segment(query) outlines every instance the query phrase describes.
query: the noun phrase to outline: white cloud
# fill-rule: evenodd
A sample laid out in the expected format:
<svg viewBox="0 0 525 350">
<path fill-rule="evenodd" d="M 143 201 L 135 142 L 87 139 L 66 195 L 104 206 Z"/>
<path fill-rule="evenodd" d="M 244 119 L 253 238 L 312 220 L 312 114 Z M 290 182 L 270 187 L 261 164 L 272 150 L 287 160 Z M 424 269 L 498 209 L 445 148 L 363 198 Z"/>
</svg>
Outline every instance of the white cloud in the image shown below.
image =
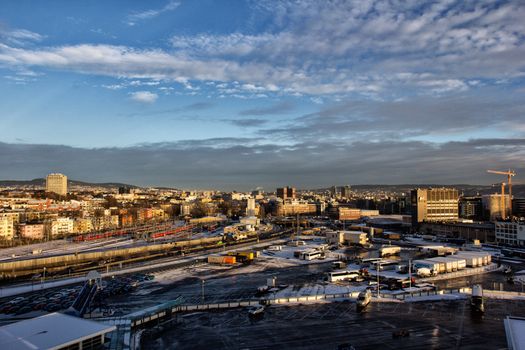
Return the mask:
<svg viewBox="0 0 525 350">
<path fill-rule="evenodd" d="M 165 6 L 159 9 L 152 9 L 133 13 L 127 16 L 126 21 L 127 25 L 133 26 L 140 21 L 151 19 L 165 12 L 172 11 L 180 6 L 180 2 L 176 1 L 169 1 Z"/>
<path fill-rule="evenodd" d="M 172 49 L 140 49 L 123 46 L 85 44 L 42 48 L 35 50 L 0 43 L 0 63 L 12 67 L 31 66 L 57 69 L 129 79 L 152 79 L 139 85 L 154 85 L 156 80 L 180 82 L 187 91 L 197 91 L 200 83 L 214 82 L 218 93 L 228 95 L 250 94 L 325 95 L 345 95 L 356 94 L 369 98 L 375 98 L 411 88 L 422 94 L 444 94 L 476 87 L 466 82 L 474 80 L 506 79 L 510 82 L 523 76 L 525 49 L 525 21 L 525 7 L 517 3 L 510 3 L 497 7 L 483 2 L 474 4 L 458 0 L 432 4 L 417 2 L 324 2 L 311 1 L 297 2 L 257 2 L 257 11 L 269 11 L 273 22 L 265 33 L 251 34 L 239 32 L 217 35 L 207 33 L 190 36 L 176 36 L 171 39 Z M 134 21 L 147 19 L 177 8 L 178 2 L 171 2 L 163 8 L 132 14 Z"/>
<path fill-rule="evenodd" d="M 7 43 L 8 42 L 12 45 L 17 45 L 22 46 L 28 43 L 40 42 L 46 37 L 38 33 L 24 29 L 2 30 L 0 27 L 0 39 L 4 39 Z"/>
<path fill-rule="evenodd" d="M 152 93 L 148 91 L 136 91 L 138 92 L 134 92 L 130 93 L 131 97 L 132 100 L 143 103 L 147 103 L 149 104 L 153 103 L 158 99 L 158 95 L 154 93 Z"/>
</svg>

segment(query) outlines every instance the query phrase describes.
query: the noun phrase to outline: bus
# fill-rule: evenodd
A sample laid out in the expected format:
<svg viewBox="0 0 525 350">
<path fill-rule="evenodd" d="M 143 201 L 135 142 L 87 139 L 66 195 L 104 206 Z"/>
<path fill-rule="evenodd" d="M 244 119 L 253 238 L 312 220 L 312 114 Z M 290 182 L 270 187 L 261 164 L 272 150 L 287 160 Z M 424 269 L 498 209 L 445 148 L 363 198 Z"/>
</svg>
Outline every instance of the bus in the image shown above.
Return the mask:
<svg viewBox="0 0 525 350">
<path fill-rule="evenodd" d="M 360 276 L 359 270 L 344 270 L 342 271 L 338 271 L 330 272 L 326 275 L 328 275 L 328 281 L 330 282 L 334 282 L 344 280 L 355 280 L 359 278 Z"/>
<path fill-rule="evenodd" d="M 382 258 L 363 258 L 365 259 L 360 259 L 359 258 L 358 263 L 364 267 L 367 267 L 374 266 L 379 262 L 383 260 Z"/>
<path fill-rule="evenodd" d="M 300 253 L 300 258 L 304 260 L 309 260 L 320 259 L 324 258 L 324 252 L 318 251 L 305 251 Z"/>
</svg>

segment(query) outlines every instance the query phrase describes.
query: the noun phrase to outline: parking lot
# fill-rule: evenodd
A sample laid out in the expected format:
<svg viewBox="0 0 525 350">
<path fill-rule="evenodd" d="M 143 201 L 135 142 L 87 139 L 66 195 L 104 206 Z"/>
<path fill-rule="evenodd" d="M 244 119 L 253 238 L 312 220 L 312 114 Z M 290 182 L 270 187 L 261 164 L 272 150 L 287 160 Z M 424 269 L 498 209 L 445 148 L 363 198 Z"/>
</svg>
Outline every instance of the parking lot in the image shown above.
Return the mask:
<svg viewBox="0 0 525 350">
<path fill-rule="evenodd" d="M 525 315 L 525 307 L 520 301 L 486 300 L 486 313 L 482 319 L 472 316 L 466 299 L 460 301 L 408 303 L 372 303 L 364 313 L 357 313 L 354 304 L 345 302 L 294 306 L 272 306 L 267 308 L 262 319 L 255 321 L 249 318 L 246 310 L 238 309 L 221 312 L 197 313 L 179 316 L 177 325 L 162 334 L 144 340 L 144 348 L 194 349 L 336 349 L 343 344 L 352 344 L 357 350 L 364 349 L 481 349 L 502 349 L 506 347 L 503 319 L 506 315 L 512 314 Z M 407 330 L 410 336 L 394 338 L 392 333 Z"/>
<path fill-rule="evenodd" d="M 67 310 L 73 303 L 82 289 L 82 284 L 65 288 L 58 288 L 30 293 L 26 295 L 13 298 L 3 298 L 0 302 L 0 323 L 8 323 L 20 319 L 38 316 L 46 313 Z M 100 307 L 106 309 L 111 307 L 106 300 L 111 297 L 122 297 L 128 294 L 135 289 L 142 283 L 153 279 L 153 275 L 139 274 L 135 274 L 125 277 L 116 277 L 112 279 L 107 279 L 103 281 L 103 289 L 97 294 L 92 307 Z"/>
</svg>

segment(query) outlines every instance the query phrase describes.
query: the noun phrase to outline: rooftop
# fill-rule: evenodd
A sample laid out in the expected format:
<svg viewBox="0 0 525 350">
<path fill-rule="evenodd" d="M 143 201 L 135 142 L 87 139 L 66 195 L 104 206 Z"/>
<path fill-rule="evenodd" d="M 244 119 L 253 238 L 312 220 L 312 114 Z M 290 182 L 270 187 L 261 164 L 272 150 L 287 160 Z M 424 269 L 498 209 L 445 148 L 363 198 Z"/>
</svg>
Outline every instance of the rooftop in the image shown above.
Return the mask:
<svg viewBox="0 0 525 350">
<path fill-rule="evenodd" d="M 103 324 L 59 313 L 53 313 L 43 316 L 18 322 L 0 327 L 0 349 L 21 350 L 32 349 L 55 349 L 74 344 L 80 341 L 110 332 L 116 329 L 116 327 Z"/>
<path fill-rule="evenodd" d="M 518 350 L 525 349 L 525 318 L 508 316 L 504 320 L 505 330 L 507 338 L 508 350 Z"/>
</svg>

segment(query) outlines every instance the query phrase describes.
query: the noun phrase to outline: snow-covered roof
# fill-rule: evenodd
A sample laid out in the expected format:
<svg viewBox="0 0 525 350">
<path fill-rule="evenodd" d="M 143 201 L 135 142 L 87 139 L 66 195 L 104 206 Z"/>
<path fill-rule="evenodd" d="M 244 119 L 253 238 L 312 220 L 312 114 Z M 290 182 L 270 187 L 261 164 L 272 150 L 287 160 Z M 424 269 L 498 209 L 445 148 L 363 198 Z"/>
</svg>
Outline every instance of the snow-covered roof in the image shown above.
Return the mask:
<svg viewBox="0 0 525 350">
<path fill-rule="evenodd" d="M 78 343 L 80 341 L 110 332 L 116 329 L 116 327 L 107 325 L 59 313 L 52 313 L 43 316 L 18 322 L 0 327 L 0 349 L 21 350 L 32 349 L 55 349 Z"/>
<path fill-rule="evenodd" d="M 525 349 L 525 318 L 523 318 L 508 316 L 504 321 L 506 334 L 507 338 L 507 342 L 509 350 L 518 350 Z"/>
</svg>

